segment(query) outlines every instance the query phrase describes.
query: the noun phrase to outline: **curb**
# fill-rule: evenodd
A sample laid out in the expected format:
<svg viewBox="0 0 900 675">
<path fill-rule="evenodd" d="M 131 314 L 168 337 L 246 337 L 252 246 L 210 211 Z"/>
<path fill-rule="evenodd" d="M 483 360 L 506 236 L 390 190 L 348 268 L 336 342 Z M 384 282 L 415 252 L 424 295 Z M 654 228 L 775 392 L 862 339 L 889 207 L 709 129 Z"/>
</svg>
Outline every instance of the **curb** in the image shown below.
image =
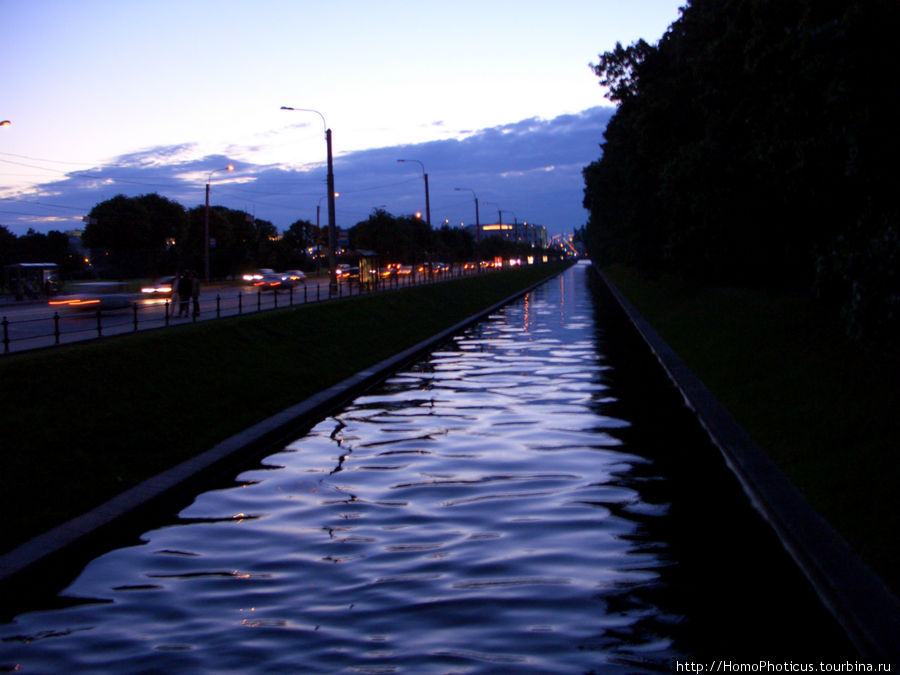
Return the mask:
<svg viewBox="0 0 900 675">
<path fill-rule="evenodd" d="M 659 362 L 722 455 L 729 469 L 735 474 L 752 504 L 772 527 L 782 544 L 810 582 L 820 599 L 843 628 L 862 656 L 873 662 L 889 663 L 900 661 L 900 604 L 880 578 L 863 562 L 834 528 L 817 513 L 802 494 L 739 425 L 670 347 L 602 272 L 595 268 L 599 277 L 611 293 Z"/>
<path fill-rule="evenodd" d="M 238 461 L 274 448 L 280 443 L 290 442 L 303 428 L 311 426 L 361 393 L 386 379 L 389 375 L 464 329 L 555 278 L 558 273 L 531 285 L 421 342 L 358 373 L 230 437 L 204 452 L 140 483 L 95 508 L 32 539 L 0 556 L 0 583 L 5 584 L 12 578 L 62 553 L 102 530 L 123 520 L 149 504 L 189 486 L 200 476 L 223 467 L 230 461 Z"/>
</svg>

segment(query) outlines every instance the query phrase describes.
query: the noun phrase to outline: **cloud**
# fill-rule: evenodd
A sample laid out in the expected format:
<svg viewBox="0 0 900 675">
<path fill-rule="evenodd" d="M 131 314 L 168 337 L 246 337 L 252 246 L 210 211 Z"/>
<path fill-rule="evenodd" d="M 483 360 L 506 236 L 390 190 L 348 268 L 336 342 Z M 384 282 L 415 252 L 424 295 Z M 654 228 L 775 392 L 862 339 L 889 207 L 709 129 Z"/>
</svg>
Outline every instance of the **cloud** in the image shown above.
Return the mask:
<svg viewBox="0 0 900 675">
<path fill-rule="evenodd" d="M 458 186 L 473 190 L 481 202 L 492 202 L 490 207 L 479 204 L 482 223 L 496 221 L 498 203 L 505 223 L 514 219 L 546 225 L 550 234 L 568 232 L 584 223 L 582 168 L 599 157 L 603 131 L 615 109 L 598 107 L 550 119 L 530 118 L 489 128 L 460 133 L 451 138 L 344 153 L 334 158 L 337 223 L 347 228 L 366 218 L 376 207 L 398 215 L 424 211 L 424 184 L 421 166 L 415 163 L 397 163 L 397 158 L 420 160 L 429 177 L 432 224 L 474 222 L 475 215 L 472 192 L 454 190 Z M 254 164 L 250 147 L 230 148 L 226 154 L 204 154 L 195 143 L 182 143 L 125 154 L 106 166 L 71 173 L 0 201 L 0 224 L 21 235 L 30 227 L 47 230 L 60 228 L 40 225 L 40 219 L 53 218 L 50 224 L 70 221 L 75 228 L 94 205 L 121 193 L 131 196 L 156 192 L 190 208 L 204 202 L 206 181 L 211 178 L 211 202 L 246 211 L 283 229 L 299 218 L 315 222 L 317 207 L 325 206 L 326 170 L 323 162 L 300 164 Z M 218 171 L 230 163 L 236 164 L 234 174 Z"/>
</svg>

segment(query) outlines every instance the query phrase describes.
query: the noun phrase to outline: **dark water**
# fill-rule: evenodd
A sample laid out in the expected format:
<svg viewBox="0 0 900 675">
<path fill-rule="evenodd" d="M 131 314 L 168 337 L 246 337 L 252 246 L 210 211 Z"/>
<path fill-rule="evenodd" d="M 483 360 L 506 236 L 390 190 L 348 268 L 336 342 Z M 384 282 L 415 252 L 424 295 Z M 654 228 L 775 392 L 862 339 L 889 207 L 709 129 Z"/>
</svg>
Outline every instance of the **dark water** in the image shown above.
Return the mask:
<svg viewBox="0 0 900 675">
<path fill-rule="evenodd" d="M 761 524 L 669 388 L 605 302 L 589 290 L 587 266 L 579 265 L 478 325 L 264 461 L 264 466 L 240 474 L 235 487 L 204 492 L 168 526 L 145 533 L 141 545 L 117 549 L 92 561 L 64 594 L 86 600 L 70 608 L 24 614 L 0 628 L 0 666 L 25 672 L 352 672 L 372 673 L 521 672 L 554 673 L 671 671 L 676 660 L 714 653 L 720 658 L 827 655 L 846 647 L 765 527 Z"/>
</svg>

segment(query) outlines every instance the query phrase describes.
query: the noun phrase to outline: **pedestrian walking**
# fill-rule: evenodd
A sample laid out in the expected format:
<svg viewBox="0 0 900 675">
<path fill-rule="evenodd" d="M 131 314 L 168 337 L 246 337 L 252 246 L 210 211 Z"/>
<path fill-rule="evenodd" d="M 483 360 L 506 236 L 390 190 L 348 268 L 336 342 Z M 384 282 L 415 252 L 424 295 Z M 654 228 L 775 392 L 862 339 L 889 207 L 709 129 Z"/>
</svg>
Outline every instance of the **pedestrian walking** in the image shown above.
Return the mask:
<svg viewBox="0 0 900 675">
<path fill-rule="evenodd" d="M 188 317 L 189 307 L 189 303 L 191 299 L 193 291 L 193 286 L 191 278 L 192 274 L 191 270 L 186 270 L 178 282 L 177 288 L 179 303 L 179 310 L 178 317 Z"/>
<path fill-rule="evenodd" d="M 174 318 L 176 314 L 176 307 L 178 306 L 179 298 L 179 285 L 183 274 L 179 271 L 172 280 L 172 291 L 169 304 L 170 312 L 170 316 Z"/>
</svg>

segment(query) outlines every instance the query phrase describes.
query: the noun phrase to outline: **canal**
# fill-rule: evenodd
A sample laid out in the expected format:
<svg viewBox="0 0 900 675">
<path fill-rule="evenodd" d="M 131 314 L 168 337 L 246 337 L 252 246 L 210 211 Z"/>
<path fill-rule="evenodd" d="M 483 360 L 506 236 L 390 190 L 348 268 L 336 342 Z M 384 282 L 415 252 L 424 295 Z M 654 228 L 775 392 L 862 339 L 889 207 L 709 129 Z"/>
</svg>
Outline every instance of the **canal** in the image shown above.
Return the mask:
<svg viewBox="0 0 900 675">
<path fill-rule="evenodd" d="M 165 525 L 141 534 L 140 544 L 114 549 L 91 561 L 62 593 L 68 606 L 29 611 L 0 626 L 0 669 L 27 672 L 218 672 L 507 673 L 672 672 L 678 662 L 699 658 L 824 660 L 851 657 L 854 652 L 739 487 L 674 390 L 586 264 L 579 264 L 468 329 L 235 478 L 234 484 L 204 492 Z"/>
</svg>

